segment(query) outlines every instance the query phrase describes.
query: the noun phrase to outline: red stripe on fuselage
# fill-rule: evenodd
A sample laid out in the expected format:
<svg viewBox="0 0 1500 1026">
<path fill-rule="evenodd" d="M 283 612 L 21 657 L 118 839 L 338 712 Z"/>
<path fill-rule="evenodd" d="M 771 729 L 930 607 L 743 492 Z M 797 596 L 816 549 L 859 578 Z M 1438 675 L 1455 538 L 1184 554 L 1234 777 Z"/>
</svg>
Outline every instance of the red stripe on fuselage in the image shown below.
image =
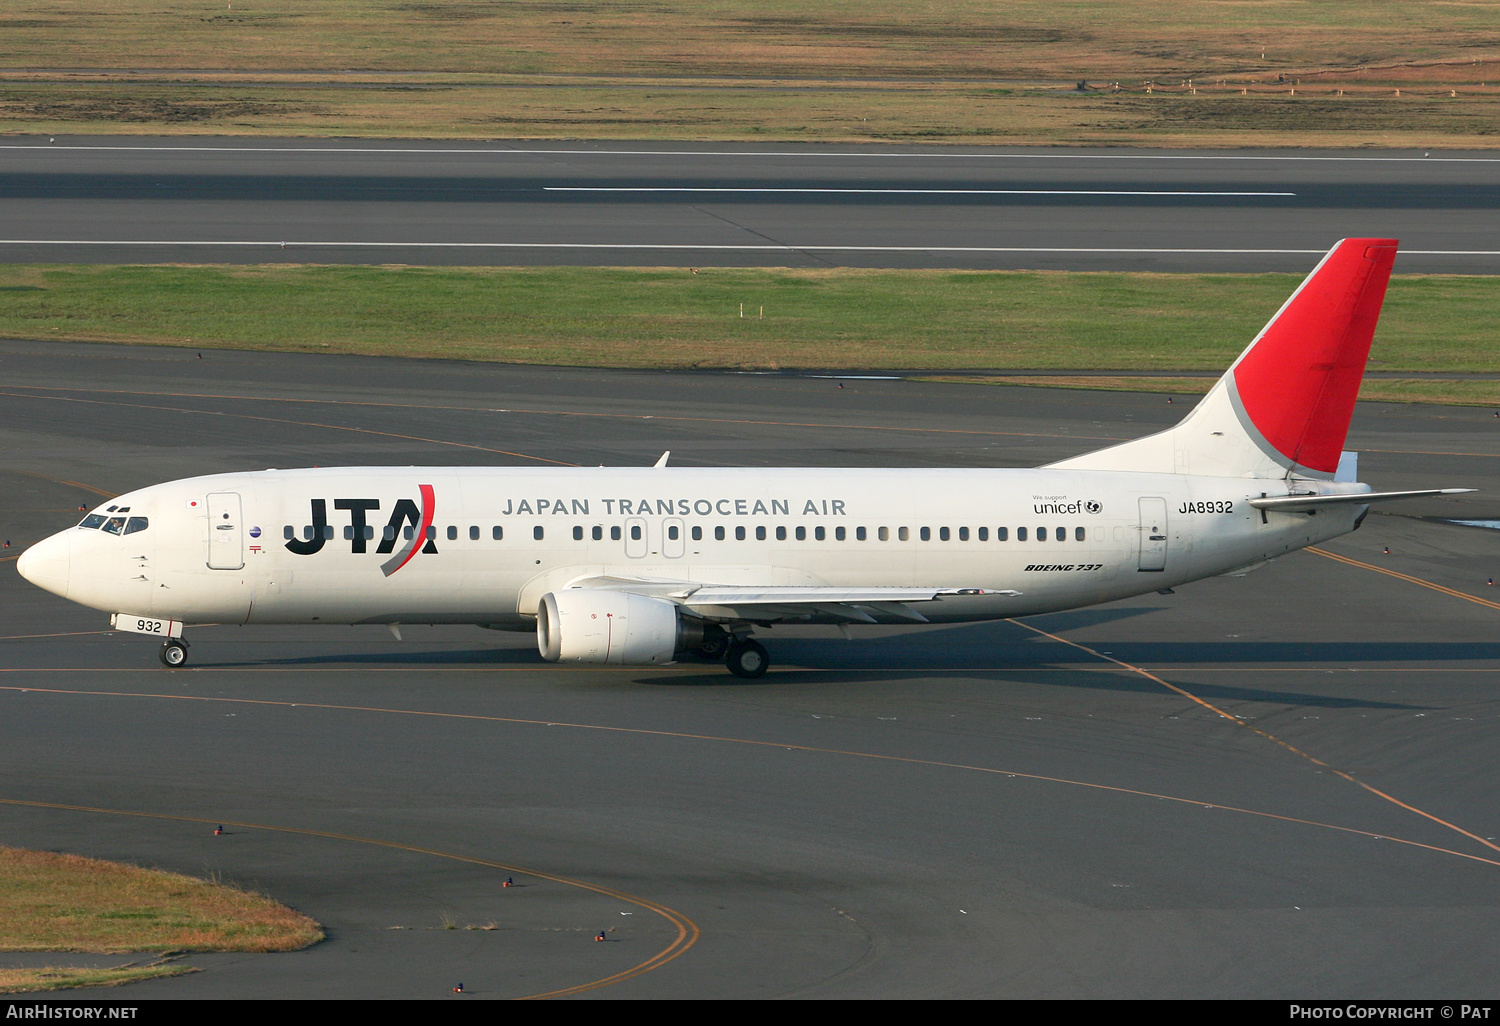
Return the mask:
<svg viewBox="0 0 1500 1026">
<path fill-rule="evenodd" d="M 422 501 L 422 521 L 412 548 L 400 564 L 392 570 L 385 576 L 390 576 L 404 567 L 428 542 L 428 529 L 432 525 L 435 513 L 435 491 L 431 485 L 421 484 L 419 488 Z"/>
</svg>

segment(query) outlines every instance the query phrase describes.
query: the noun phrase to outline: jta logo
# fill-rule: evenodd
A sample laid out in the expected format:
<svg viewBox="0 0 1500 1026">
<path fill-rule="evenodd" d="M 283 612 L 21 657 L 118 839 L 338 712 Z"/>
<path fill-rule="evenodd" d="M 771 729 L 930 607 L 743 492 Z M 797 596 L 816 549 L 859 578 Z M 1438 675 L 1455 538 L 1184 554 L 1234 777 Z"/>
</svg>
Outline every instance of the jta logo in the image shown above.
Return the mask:
<svg viewBox="0 0 1500 1026">
<path fill-rule="evenodd" d="M 419 549 L 426 554 L 436 554 L 435 531 L 432 526 L 435 513 L 435 494 L 432 485 L 418 485 L 421 496 L 421 506 L 409 498 L 397 499 L 375 550 L 379 554 L 393 554 L 381 566 L 382 573 L 388 577 L 405 566 Z M 351 542 L 351 553 L 367 553 L 367 541 L 373 538 L 367 514 L 381 509 L 380 499 L 344 499 L 334 499 L 334 509 L 349 512 L 349 528 L 345 533 Z M 294 554 L 311 555 L 319 552 L 333 533 L 328 526 L 327 499 L 311 499 L 311 536 L 303 539 L 292 538 L 286 541 L 285 547 Z M 401 548 L 395 551 L 398 540 L 402 542 Z"/>
</svg>

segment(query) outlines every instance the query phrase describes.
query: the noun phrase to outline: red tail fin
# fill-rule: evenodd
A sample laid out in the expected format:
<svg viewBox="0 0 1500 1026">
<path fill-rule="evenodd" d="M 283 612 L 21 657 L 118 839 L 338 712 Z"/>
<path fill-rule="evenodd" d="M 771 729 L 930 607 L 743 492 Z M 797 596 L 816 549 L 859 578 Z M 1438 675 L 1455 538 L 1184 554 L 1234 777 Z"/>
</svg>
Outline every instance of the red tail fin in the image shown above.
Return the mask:
<svg viewBox="0 0 1500 1026">
<path fill-rule="evenodd" d="M 1291 464 L 1332 475 L 1337 468 L 1396 252 L 1396 239 L 1348 239 L 1332 249 L 1230 370 L 1240 409 L 1261 438 Z"/>
<path fill-rule="evenodd" d="M 1205 397 L 1181 423 L 1167 431 L 1053 464 L 1057 467 L 1263 478 L 1292 475 L 1331 479 L 1335 476 L 1396 251 L 1395 239 L 1349 239 L 1336 244 Z"/>
</svg>

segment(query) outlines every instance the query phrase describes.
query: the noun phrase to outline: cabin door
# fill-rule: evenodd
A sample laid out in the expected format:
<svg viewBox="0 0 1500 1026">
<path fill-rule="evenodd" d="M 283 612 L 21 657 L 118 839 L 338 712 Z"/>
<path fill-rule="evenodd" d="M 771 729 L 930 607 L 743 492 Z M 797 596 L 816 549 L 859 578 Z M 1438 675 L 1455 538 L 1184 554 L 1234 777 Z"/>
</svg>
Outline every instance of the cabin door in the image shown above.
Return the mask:
<svg viewBox="0 0 1500 1026">
<path fill-rule="evenodd" d="M 1139 528 L 1140 538 L 1138 570 L 1142 572 L 1164 572 L 1167 555 L 1168 538 L 1167 523 L 1167 505 L 1165 499 L 1157 497 L 1141 497 L 1139 501 Z"/>
<path fill-rule="evenodd" d="M 218 492 L 207 495 L 208 525 L 208 551 L 207 566 L 212 569 L 237 570 L 244 566 L 241 509 L 241 496 L 236 492 Z"/>
</svg>

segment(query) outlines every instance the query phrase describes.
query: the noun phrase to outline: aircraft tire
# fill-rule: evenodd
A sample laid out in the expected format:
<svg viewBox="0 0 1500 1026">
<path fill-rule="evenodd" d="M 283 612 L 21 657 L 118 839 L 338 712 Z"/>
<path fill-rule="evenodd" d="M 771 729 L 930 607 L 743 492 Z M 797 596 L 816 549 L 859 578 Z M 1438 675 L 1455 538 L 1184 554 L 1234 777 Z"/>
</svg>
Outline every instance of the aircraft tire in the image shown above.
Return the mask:
<svg viewBox="0 0 1500 1026">
<path fill-rule="evenodd" d="M 726 665 L 730 672 L 736 676 L 748 679 L 759 678 L 765 674 L 770 664 L 768 652 L 762 645 L 752 639 L 730 645 L 726 657 Z"/>
<path fill-rule="evenodd" d="M 187 660 L 187 646 L 179 640 L 171 639 L 164 642 L 159 651 L 159 658 L 164 665 L 170 668 L 177 668 L 185 664 Z"/>
</svg>

